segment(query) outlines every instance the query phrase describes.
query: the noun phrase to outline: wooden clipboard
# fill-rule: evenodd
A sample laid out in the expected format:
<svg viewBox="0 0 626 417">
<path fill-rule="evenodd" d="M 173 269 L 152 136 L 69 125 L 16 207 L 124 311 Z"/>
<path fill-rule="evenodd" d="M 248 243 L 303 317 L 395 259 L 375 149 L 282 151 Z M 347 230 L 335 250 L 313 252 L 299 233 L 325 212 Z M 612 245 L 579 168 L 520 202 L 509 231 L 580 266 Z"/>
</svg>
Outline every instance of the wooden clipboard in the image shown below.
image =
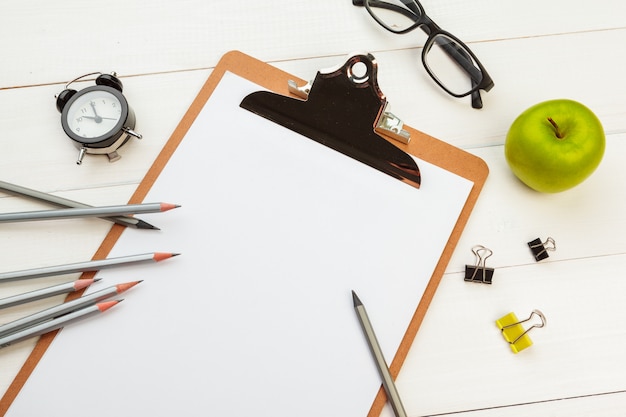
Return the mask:
<svg viewBox="0 0 626 417">
<path fill-rule="evenodd" d="M 409 145 L 393 141 L 394 145 L 406 152 L 458 175 L 473 182 L 473 186 L 443 253 L 429 282 L 396 354 L 390 365 L 390 371 L 395 378 L 398 374 L 451 257 L 488 175 L 488 168 L 484 161 L 477 157 L 405 125 L 404 128 L 410 133 L 411 139 Z M 227 71 L 253 82 L 273 92 L 289 96 L 288 81 L 293 80 L 300 84 L 306 82 L 285 72 L 237 51 L 233 51 L 224 55 L 206 82 L 132 197 L 129 203 L 138 203 L 142 202 L 218 84 Z M 31 354 L 0 402 L 0 416 L 4 415 L 35 368 L 55 336 L 56 332 L 41 337 Z M 124 230 L 124 226 L 114 225 L 109 233 L 95 254 L 93 259 L 101 259 L 107 256 Z M 379 415 L 386 400 L 384 391 L 380 388 L 368 415 L 373 416 Z M 95 273 L 84 273 L 83 278 L 95 275 Z"/>
</svg>

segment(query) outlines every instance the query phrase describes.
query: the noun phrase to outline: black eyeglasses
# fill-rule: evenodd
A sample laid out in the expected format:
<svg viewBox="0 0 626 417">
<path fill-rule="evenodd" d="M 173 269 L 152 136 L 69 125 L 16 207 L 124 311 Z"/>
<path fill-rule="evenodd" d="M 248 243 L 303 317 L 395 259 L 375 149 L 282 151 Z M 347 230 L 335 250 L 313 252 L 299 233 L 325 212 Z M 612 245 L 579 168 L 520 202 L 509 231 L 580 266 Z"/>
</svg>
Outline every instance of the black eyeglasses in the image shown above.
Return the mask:
<svg viewBox="0 0 626 417">
<path fill-rule="evenodd" d="M 424 46 L 422 53 L 422 61 L 426 70 L 436 83 L 449 94 L 455 97 L 462 97 L 472 94 L 472 108 L 482 108 L 482 101 L 479 90 L 489 91 L 494 85 L 493 81 L 472 51 L 460 40 L 450 33 L 443 30 L 427 16 L 421 4 L 416 0 L 352 0 L 354 6 L 364 6 L 373 18 L 384 28 L 394 33 L 403 34 L 419 27 L 429 36 Z"/>
</svg>

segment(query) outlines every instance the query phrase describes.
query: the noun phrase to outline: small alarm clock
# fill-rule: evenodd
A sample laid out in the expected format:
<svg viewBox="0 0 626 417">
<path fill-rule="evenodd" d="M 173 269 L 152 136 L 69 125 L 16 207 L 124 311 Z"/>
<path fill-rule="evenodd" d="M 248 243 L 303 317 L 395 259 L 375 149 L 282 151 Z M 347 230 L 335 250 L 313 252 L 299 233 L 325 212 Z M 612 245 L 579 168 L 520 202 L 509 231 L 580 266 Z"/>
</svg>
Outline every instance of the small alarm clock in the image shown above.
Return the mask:
<svg viewBox="0 0 626 417">
<path fill-rule="evenodd" d="M 69 82 L 61 93 L 56 96 L 56 106 L 61 115 L 61 124 L 64 131 L 79 149 L 77 164 L 81 164 L 85 154 L 106 154 L 112 163 L 122 157 L 116 151 L 132 137 L 141 139 L 142 135 L 134 131 L 135 123 L 135 114 L 122 93 L 123 87 L 122 83 L 115 74 L 103 74 L 98 72 L 83 75 Z M 94 85 L 78 91 L 68 88 L 71 84 L 81 79 L 93 75 L 98 75 Z"/>
</svg>

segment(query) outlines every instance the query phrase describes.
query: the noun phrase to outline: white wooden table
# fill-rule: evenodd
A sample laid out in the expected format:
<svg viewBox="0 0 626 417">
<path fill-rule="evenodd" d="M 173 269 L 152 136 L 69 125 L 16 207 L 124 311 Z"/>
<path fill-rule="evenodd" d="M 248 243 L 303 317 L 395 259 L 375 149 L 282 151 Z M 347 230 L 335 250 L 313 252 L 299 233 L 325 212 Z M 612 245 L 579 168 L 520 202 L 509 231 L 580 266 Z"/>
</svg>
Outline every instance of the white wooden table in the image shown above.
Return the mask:
<svg viewBox="0 0 626 417">
<path fill-rule="evenodd" d="M 626 293 L 626 175 L 623 169 L 626 133 L 626 3 L 616 0 L 582 3 L 569 0 L 539 1 L 423 1 L 424 8 L 435 21 L 470 45 L 496 82 L 492 91 L 483 95 L 484 109 L 472 110 L 468 99 L 451 99 L 429 79 L 418 58 L 426 37 L 420 31 L 396 36 L 377 26 L 363 8 L 355 8 L 349 0 L 185 1 L 111 1 L 98 3 L 32 0 L 3 2 L 0 18 L 2 65 L 0 72 L 0 179 L 95 205 L 125 204 L 224 52 L 236 49 L 309 80 L 319 70 L 344 62 L 346 55 L 356 51 L 372 52 L 379 64 L 379 84 L 391 104 L 391 110 L 409 125 L 484 158 L 491 173 L 397 381 L 409 415 L 516 416 L 622 416 L 626 405 L 626 360 L 621 350 L 626 342 L 626 307 L 622 300 Z M 599 169 L 581 186 L 561 194 L 545 195 L 531 191 L 514 178 L 504 161 L 503 146 L 508 128 L 516 116 L 532 104 L 552 98 L 570 98 L 586 104 L 601 118 L 607 137 L 607 152 Z M 82 166 L 76 165 L 77 150 L 61 130 L 54 97 L 70 79 L 93 71 L 118 72 L 137 115 L 137 130 L 145 137 L 121 148 L 122 159 L 111 165 L 104 156 L 86 156 Z M 5 224 L 0 232 L 1 272 L 90 259 L 111 226 L 108 222 L 89 220 Z M 516 356 L 510 353 L 493 321 L 510 311 L 525 317 L 535 308 L 544 311 L 549 325 L 530 334 L 535 345 Z M 495 267 L 494 286 L 465 284 L 462 278 L 464 265 L 473 262 L 472 245 L 483 244 L 495 251 L 488 266 Z M 37 341 L 33 340 L 0 350 L 0 394 L 6 391 Z M 529 254 L 526 241 L 553 236 L 559 249 L 547 260 L 537 264 Z M 1 212 L 47 208 L 41 204 L 0 193 Z M 58 298 L 2 311 L 0 322 L 6 322 L 62 300 Z M 42 280 L 2 285 L 0 297 L 41 287 Z M 45 279 L 46 285 L 69 280 L 68 276 Z"/>
</svg>

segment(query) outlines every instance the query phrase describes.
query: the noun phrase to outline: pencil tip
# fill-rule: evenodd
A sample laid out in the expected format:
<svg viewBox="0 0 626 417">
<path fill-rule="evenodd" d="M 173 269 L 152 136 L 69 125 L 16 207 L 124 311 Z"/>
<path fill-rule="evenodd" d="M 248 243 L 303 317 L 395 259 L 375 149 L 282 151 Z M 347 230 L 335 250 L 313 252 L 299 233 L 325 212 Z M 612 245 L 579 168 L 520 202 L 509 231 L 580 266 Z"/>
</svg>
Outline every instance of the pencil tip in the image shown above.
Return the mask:
<svg viewBox="0 0 626 417">
<path fill-rule="evenodd" d="M 362 305 L 362 303 L 356 294 L 354 290 L 352 290 L 352 294 L 354 307 L 358 307 L 358 306 Z"/>
<path fill-rule="evenodd" d="M 120 293 L 125 291 L 133 287 L 143 281 L 134 281 L 132 282 L 124 283 L 116 285 L 117 289 L 117 292 Z"/>
<path fill-rule="evenodd" d="M 74 289 L 77 291 L 81 289 L 85 288 L 89 286 L 97 280 L 94 279 L 78 279 L 74 284 Z"/>
<path fill-rule="evenodd" d="M 159 252 L 155 252 L 153 256 L 153 259 L 157 262 L 179 255 L 177 253 Z"/>
<path fill-rule="evenodd" d="M 159 228 L 148 223 L 142 220 L 138 219 L 138 220 L 135 226 L 139 229 L 145 229 L 156 230 L 160 230 Z"/>
<path fill-rule="evenodd" d="M 103 312 L 116 305 L 117 304 L 123 300 L 113 300 L 111 301 L 104 301 L 96 304 L 97 307 L 100 312 Z"/>
<path fill-rule="evenodd" d="M 161 203 L 160 207 L 161 212 L 167 211 L 173 209 L 181 207 L 180 205 L 167 203 Z"/>
</svg>

